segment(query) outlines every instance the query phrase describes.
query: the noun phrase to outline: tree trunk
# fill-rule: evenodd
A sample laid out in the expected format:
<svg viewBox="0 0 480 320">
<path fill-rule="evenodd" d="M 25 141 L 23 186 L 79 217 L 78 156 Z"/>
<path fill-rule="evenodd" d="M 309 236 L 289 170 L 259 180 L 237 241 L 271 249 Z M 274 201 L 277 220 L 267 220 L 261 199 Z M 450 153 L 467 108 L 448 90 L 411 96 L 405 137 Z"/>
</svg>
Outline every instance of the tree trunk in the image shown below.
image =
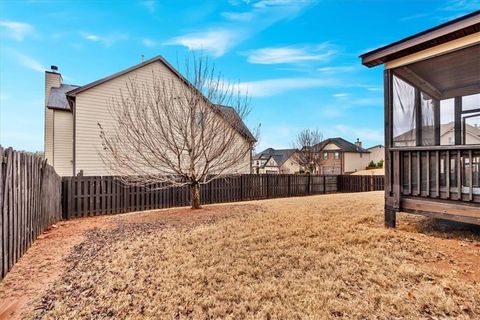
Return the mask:
<svg viewBox="0 0 480 320">
<path fill-rule="evenodd" d="M 200 197 L 200 184 L 197 182 L 191 184 L 191 208 L 194 209 L 199 209 L 201 208 Z"/>
</svg>

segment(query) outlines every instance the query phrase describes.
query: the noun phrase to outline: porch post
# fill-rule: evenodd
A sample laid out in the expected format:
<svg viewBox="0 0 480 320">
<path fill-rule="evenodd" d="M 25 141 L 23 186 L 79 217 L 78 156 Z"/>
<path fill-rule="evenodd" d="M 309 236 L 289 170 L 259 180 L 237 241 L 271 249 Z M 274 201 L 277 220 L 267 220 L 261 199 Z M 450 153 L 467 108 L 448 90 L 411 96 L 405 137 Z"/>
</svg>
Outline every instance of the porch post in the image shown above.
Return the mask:
<svg viewBox="0 0 480 320">
<path fill-rule="evenodd" d="M 388 69 L 384 71 L 384 110 L 385 130 L 384 134 L 385 140 L 385 159 L 384 163 L 385 173 L 384 181 L 385 195 L 384 199 L 385 203 L 384 212 L 385 226 L 393 229 L 396 225 L 396 214 L 397 210 L 394 206 L 394 197 L 395 197 L 392 186 L 392 161 L 390 148 L 392 144 L 392 127 L 393 123 L 392 114 L 392 70 Z"/>
</svg>

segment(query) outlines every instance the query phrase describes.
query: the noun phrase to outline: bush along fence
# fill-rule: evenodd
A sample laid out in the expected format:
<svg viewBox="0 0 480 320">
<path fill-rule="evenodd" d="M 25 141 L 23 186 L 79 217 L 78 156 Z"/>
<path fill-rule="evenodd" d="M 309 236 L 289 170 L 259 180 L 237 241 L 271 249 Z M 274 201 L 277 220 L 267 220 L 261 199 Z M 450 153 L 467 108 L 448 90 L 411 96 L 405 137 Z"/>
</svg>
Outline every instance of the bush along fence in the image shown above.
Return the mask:
<svg viewBox="0 0 480 320">
<path fill-rule="evenodd" d="M 13 150 L 12 148 L 4 149 L 0 147 L 0 251 L 1 261 L 0 270 L 1 280 L 5 275 L 32 244 L 35 239 L 47 228 L 62 218 L 61 197 L 61 179 L 52 167 L 45 162 L 42 158 Z"/>
<path fill-rule="evenodd" d="M 102 215 L 173 207 L 186 206 L 190 205 L 190 193 L 189 186 L 175 187 L 167 187 L 159 183 L 146 187 L 123 184 L 117 177 L 110 176 L 63 177 L 63 219 L 78 217 Z M 201 186 L 201 204 L 221 203 L 251 200 L 342 192 L 355 192 L 383 190 L 383 176 L 338 176 L 296 175 L 239 175 L 222 178 Z"/>
</svg>

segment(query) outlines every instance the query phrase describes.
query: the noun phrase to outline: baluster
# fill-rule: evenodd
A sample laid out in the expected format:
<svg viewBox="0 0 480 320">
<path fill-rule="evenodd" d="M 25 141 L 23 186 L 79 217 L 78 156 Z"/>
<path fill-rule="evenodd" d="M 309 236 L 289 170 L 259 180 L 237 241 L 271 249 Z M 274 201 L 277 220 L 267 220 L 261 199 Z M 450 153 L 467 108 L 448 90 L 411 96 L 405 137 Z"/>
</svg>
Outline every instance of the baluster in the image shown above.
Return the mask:
<svg viewBox="0 0 480 320">
<path fill-rule="evenodd" d="M 462 171 L 461 164 L 461 152 L 459 149 L 457 152 L 457 189 L 458 191 L 457 196 L 457 200 L 462 200 L 462 188 L 461 169 Z"/>
<path fill-rule="evenodd" d="M 472 150 L 469 150 L 469 201 L 473 201 L 473 163 Z"/>
<path fill-rule="evenodd" d="M 450 199 L 450 151 L 446 151 L 446 163 L 445 167 L 446 175 L 446 198 L 449 199 Z"/>
</svg>

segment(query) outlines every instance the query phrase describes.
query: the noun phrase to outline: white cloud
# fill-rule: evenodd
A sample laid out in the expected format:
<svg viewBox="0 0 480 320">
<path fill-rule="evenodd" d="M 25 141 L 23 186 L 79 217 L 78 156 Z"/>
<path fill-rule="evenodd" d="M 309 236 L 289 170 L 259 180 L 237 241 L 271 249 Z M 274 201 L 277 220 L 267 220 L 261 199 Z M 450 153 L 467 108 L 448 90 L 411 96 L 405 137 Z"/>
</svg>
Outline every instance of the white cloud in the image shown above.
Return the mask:
<svg viewBox="0 0 480 320">
<path fill-rule="evenodd" d="M 142 40 L 141 38 L 141 42 L 144 46 L 149 47 L 154 47 L 158 45 L 159 44 L 155 41 L 151 39 L 147 38 L 143 38 Z"/>
<path fill-rule="evenodd" d="M 303 78 L 279 78 L 277 79 L 270 79 L 246 82 L 242 82 L 236 85 L 241 92 L 248 93 L 249 96 L 254 97 L 263 97 L 272 96 L 293 90 L 305 89 L 319 87 L 331 87 L 339 84 L 336 79 Z"/>
<path fill-rule="evenodd" d="M 0 21 L 0 26 L 1 26 L 8 29 L 7 35 L 12 38 L 18 41 L 22 41 L 26 35 L 30 34 L 32 33 L 34 29 L 33 28 L 30 24 L 21 22 L 9 21 Z"/>
<path fill-rule="evenodd" d="M 154 0 L 143 0 L 145 1 L 140 1 L 140 4 L 147 9 L 150 13 L 154 13 L 156 10 L 158 2 Z"/>
<path fill-rule="evenodd" d="M 237 41 L 243 37 L 239 32 L 223 29 L 214 29 L 203 32 L 192 33 L 170 39 L 164 44 L 171 45 L 181 45 L 186 47 L 190 50 L 202 50 L 217 57 L 221 56 L 231 48 Z"/>
<path fill-rule="evenodd" d="M 334 66 L 330 67 L 322 67 L 317 69 L 317 71 L 319 71 L 323 73 L 329 73 L 346 72 L 350 72 L 355 70 L 355 67 L 353 66 Z"/>
<path fill-rule="evenodd" d="M 222 15 L 223 16 L 227 19 L 231 21 L 240 21 L 244 22 L 245 21 L 249 21 L 253 19 L 254 15 L 252 12 L 238 12 L 240 13 L 232 12 L 223 12 Z"/>
<path fill-rule="evenodd" d="M 383 131 L 373 129 L 369 128 L 364 128 L 352 127 L 347 125 L 343 125 L 339 124 L 341 125 L 336 125 L 335 128 L 337 130 L 344 135 L 360 138 L 360 140 L 366 139 L 367 140 L 378 142 L 382 142 L 384 139 L 384 135 Z"/>
<path fill-rule="evenodd" d="M 256 64 L 272 64 L 295 63 L 314 61 L 325 61 L 332 57 L 336 52 L 329 44 L 321 44 L 320 45 L 307 47 L 287 47 L 265 48 L 250 51 L 249 53 L 248 62 Z"/>
<path fill-rule="evenodd" d="M 128 39 L 128 35 L 121 33 L 112 33 L 105 35 L 101 35 L 89 33 L 81 32 L 80 35 L 85 39 L 89 41 L 102 43 L 104 46 L 109 47 L 113 45 L 117 42 L 119 41 L 123 41 Z"/>
<path fill-rule="evenodd" d="M 276 1 L 267 0 L 255 2 L 250 5 L 250 1 L 231 1 L 232 5 L 237 6 L 248 7 L 248 9 L 240 12 L 222 12 L 227 21 L 214 27 L 208 27 L 202 31 L 188 32 L 187 33 L 168 40 L 165 44 L 172 45 L 180 45 L 188 48 L 191 50 L 203 50 L 216 56 L 221 56 L 246 39 L 280 21 L 287 19 L 293 19 L 305 10 L 308 6 L 317 1 L 304 1 L 300 0 L 288 1 Z"/>
<path fill-rule="evenodd" d="M 339 98 L 340 97 L 346 97 L 352 95 L 349 93 L 335 93 L 337 94 L 333 94 L 333 97 Z"/>
<path fill-rule="evenodd" d="M 16 52 L 12 52 L 13 56 L 15 57 L 19 64 L 20 64 L 25 67 L 35 71 L 43 73 L 46 70 L 44 66 L 39 62 L 33 58 L 23 54 Z"/>
<path fill-rule="evenodd" d="M 275 6 L 286 6 L 302 4 L 309 4 L 315 2 L 317 2 L 313 0 L 262 0 L 253 4 L 253 7 L 258 8 L 265 8 Z"/>
</svg>

